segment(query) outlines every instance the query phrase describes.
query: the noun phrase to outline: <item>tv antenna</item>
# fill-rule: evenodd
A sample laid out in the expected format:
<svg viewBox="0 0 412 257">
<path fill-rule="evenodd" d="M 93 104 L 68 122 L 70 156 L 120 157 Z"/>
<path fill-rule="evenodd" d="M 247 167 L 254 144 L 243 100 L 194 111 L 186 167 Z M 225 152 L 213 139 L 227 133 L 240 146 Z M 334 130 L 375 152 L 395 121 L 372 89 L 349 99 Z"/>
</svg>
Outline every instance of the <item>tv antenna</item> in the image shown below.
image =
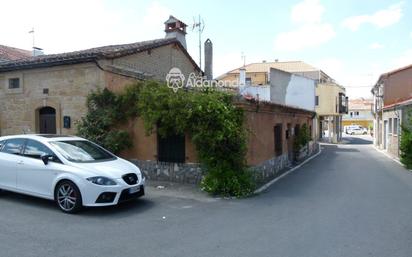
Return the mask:
<svg viewBox="0 0 412 257">
<path fill-rule="evenodd" d="M 35 32 L 34 27 L 27 33 L 32 34 L 32 43 L 33 57 L 35 54 Z"/>
<path fill-rule="evenodd" d="M 202 46 L 201 38 L 201 34 L 203 33 L 205 26 L 204 20 L 202 19 L 200 15 L 199 14 L 197 22 L 195 17 L 193 17 L 193 21 L 192 30 L 193 32 L 196 28 L 197 29 L 199 41 L 199 65 L 201 69 L 202 67 L 202 59 L 201 48 L 202 50 L 201 44 Z"/>
</svg>

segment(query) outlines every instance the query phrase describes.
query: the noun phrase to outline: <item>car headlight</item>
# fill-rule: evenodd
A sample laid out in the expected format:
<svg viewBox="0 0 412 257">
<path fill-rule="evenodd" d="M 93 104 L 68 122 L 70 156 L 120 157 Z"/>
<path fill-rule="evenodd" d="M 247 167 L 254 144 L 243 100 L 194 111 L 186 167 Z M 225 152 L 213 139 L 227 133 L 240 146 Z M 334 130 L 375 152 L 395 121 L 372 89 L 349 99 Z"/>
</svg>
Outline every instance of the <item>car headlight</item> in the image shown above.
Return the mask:
<svg viewBox="0 0 412 257">
<path fill-rule="evenodd" d="M 98 185 L 109 186 L 116 185 L 117 183 L 113 180 L 106 177 L 98 176 L 97 177 L 93 177 L 87 178 L 87 180 L 93 183 Z"/>
</svg>

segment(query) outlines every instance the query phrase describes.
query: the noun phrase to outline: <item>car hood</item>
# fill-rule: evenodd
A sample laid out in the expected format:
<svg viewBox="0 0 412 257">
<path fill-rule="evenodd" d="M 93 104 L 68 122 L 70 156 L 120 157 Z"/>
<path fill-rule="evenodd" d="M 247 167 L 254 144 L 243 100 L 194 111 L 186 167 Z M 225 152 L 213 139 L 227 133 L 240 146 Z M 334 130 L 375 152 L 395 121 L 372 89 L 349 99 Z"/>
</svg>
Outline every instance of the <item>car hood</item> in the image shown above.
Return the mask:
<svg viewBox="0 0 412 257">
<path fill-rule="evenodd" d="M 88 172 L 92 176 L 102 176 L 114 179 L 120 178 L 124 175 L 128 173 L 135 173 L 140 174 L 140 169 L 133 164 L 127 161 L 120 158 L 115 159 L 117 160 L 103 161 L 104 162 L 81 163 L 77 163 L 71 162 L 71 165 L 84 171 Z"/>
</svg>

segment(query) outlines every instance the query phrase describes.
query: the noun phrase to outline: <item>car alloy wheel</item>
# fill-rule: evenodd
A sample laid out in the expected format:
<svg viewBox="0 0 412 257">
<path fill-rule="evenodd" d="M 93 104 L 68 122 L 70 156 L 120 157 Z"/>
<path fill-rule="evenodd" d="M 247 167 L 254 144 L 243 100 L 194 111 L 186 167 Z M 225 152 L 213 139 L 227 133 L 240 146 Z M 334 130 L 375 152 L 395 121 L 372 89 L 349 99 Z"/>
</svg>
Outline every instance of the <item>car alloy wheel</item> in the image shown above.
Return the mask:
<svg viewBox="0 0 412 257">
<path fill-rule="evenodd" d="M 82 206 L 82 204 L 81 195 L 79 190 L 75 184 L 69 181 L 65 181 L 61 183 L 56 187 L 55 198 L 58 205 L 61 210 L 66 213 L 74 213 L 80 210 Z"/>
</svg>

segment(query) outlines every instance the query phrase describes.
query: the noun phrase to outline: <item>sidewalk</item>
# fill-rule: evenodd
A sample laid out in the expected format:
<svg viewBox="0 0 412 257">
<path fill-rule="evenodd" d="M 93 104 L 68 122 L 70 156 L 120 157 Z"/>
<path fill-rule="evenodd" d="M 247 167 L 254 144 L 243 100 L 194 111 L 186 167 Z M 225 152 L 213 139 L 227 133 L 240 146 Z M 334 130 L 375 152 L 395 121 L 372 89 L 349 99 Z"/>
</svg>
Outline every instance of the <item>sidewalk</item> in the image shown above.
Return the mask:
<svg viewBox="0 0 412 257">
<path fill-rule="evenodd" d="M 198 185 L 184 184 L 165 181 L 154 181 L 146 180 L 145 190 L 147 195 L 157 197 L 169 197 L 185 199 L 190 199 L 203 202 L 213 202 L 219 200 L 219 198 L 214 198 L 205 192 L 201 191 Z"/>
</svg>

